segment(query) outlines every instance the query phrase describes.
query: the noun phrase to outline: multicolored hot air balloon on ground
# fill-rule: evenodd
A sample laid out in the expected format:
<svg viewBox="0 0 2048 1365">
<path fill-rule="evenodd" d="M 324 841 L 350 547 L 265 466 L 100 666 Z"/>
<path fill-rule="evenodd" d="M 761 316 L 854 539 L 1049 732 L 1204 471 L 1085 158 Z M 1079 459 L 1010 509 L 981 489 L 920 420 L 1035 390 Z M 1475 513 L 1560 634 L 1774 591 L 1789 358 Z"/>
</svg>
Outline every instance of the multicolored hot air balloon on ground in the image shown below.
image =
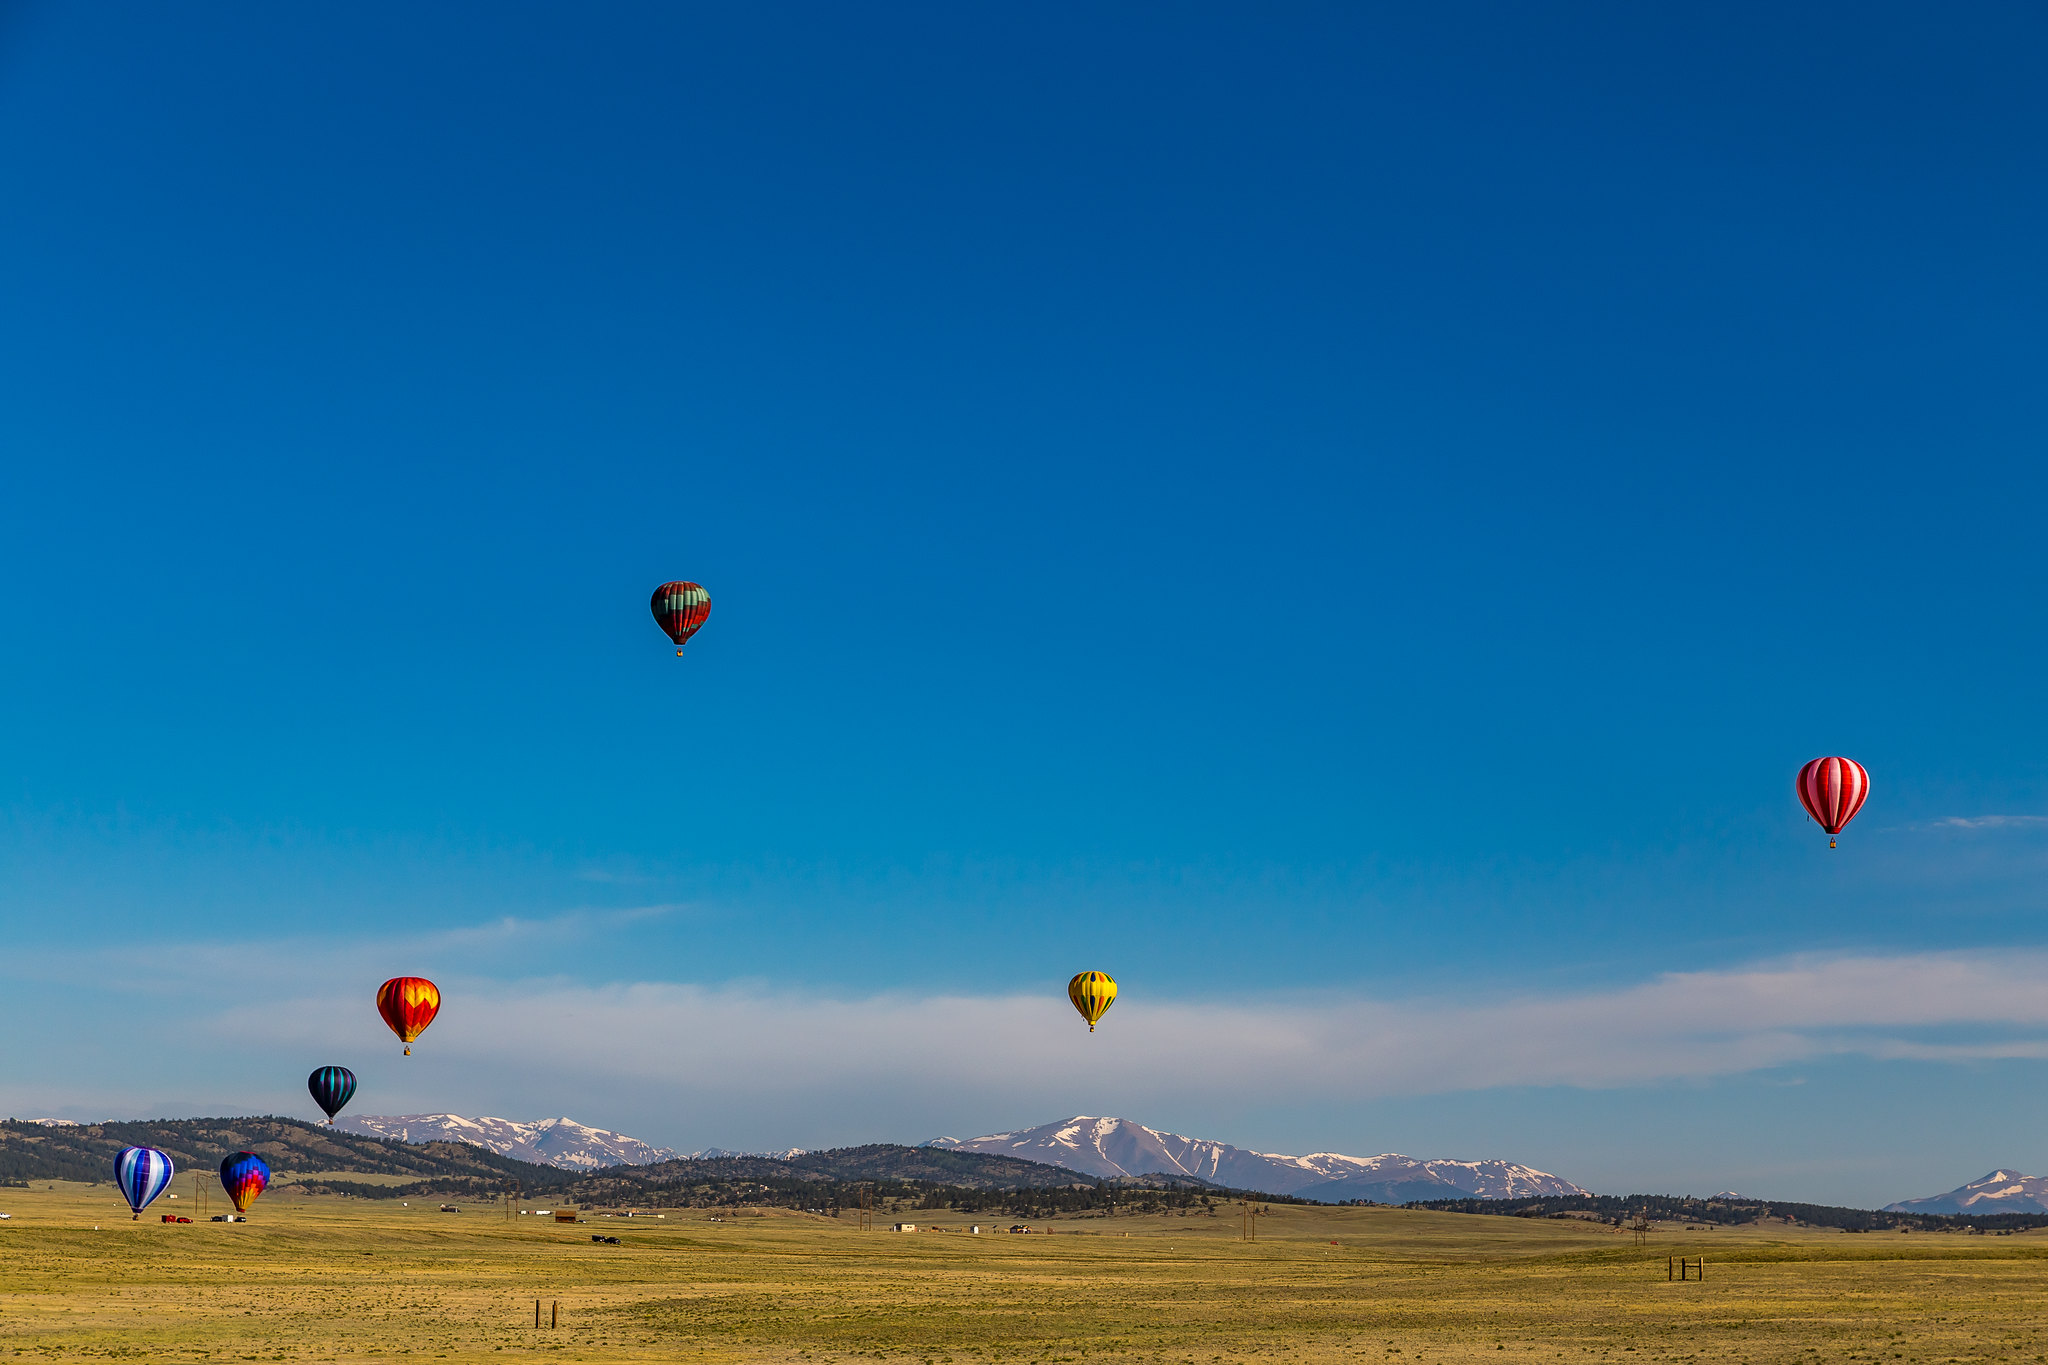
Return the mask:
<svg viewBox="0 0 2048 1365">
<path fill-rule="evenodd" d="M 270 1169 L 261 1157 L 252 1152 L 235 1152 L 223 1160 L 220 1166 L 220 1178 L 223 1187 L 238 1213 L 244 1213 L 260 1194 L 266 1189 L 271 1177 Z"/>
<path fill-rule="evenodd" d="M 1077 1010 L 1088 1023 L 1090 1032 L 1094 1031 L 1096 1024 L 1116 998 L 1118 988 L 1116 982 L 1105 973 L 1087 970 L 1074 976 L 1069 983 L 1069 998 Z"/>
<path fill-rule="evenodd" d="M 407 976 L 390 979 L 381 986 L 377 995 L 377 1008 L 388 1026 L 407 1044 L 404 1054 L 410 1056 L 410 1044 L 433 1022 L 440 1006 L 440 994 L 435 984 L 425 978 Z"/>
<path fill-rule="evenodd" d="M 662 584 L 652 593 L 651 608 L 657 622 L 677 647 L 677 656 L 682 657 L 684 645 L 707 620 L 711 607 L 708 592 L 700 585 L 687 581 L 673 581 Z"/>
<path fill-rule="evenodd" d="M 122 1149 L 114 1159 L 115 1184 L 130 1204 L 135 1218 L 167 1188 L 176 1171 L 168 1155 L 161 1150 L 149 1147 L 130 1146 Z"/>
<path fill-rule="evenodd" d="M 1830 848 L 1836 848 L 1835 836 L 1855 817 L 1869 794 L 1870 782 L 1868 773 L 1858 762 L 1842 757 L 1831 756 L 1813 759 L 1803 766 L 1796 780 L 1797 793 L 1808 814 L 1830 835 Z"/>
<path fill-rule="evenodd" d="M 308 1078 L 309 1091 L 316 1104 L 323 1109 L 330 1125 L 335 1115 L 351 1100 L 357 1086 L 356 1078 L 348 1068 L 336 1065 L 330 1065 L 317 1068 Z"/>
</svg>

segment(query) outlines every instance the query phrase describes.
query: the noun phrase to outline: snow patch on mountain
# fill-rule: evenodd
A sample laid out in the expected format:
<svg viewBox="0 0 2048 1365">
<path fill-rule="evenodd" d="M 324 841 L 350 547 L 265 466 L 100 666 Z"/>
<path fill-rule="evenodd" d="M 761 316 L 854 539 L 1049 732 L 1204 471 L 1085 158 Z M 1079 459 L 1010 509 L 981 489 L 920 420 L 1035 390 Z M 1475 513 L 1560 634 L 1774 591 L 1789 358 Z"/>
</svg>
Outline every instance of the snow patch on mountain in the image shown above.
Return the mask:
<svg viewBox="0 0 2048 1365">
<path fill-rule="evenodd" d="M 743 1151 L 719 1148 L 709 1148 L 685 1154 L 687 1159 L 700 1160 L 743 1158 L 760 1158 L 787 1161 L 806 1154 L 809 1149 L 795 1148 L 760 1151 Z"/>
<path fill-rule="evenodd" d="M 1114 1117 L 1077 1116 L 1035 1128 L 969 1139 L 937 1138 L 924 1146 L 1017 1156 L 1104 1178 L 1149 1175 L 1183 1175 L 1234 1188 L 1329 1201 L 1364 1199 L 1386 1203 L 1442 1198 L 1509 1198 L 1584 1195 L 1589 1191 L 1553 1175 L 1507 1161 L 1420 1160 L 1392 1153 L 1362 1158 L 1329 1152 L 1298 1156 L 1257 1152 L 1210 1140 L 1192 1139 Z"/>
<path fill-rule="evenodd" d="M 622 1165 L 646 1165 L 677 1158 L 677 1153 L 619 1133 L 583 1125 L 566 1117 L 533 1121 L 517 1121 L 492 1117 L 472 1118 L 450 1114 L 387 1116 L 354 1116 L 335 1120 L 335 1129 L 410 1143 L 449 1141 L 467 1143 L 519 1160 L 584 1171 Z"/>
<path fill-rule="evenodd" d="M 1976 1180 L 1943 1194 L 1893 1203 L 1885 1206 L 1884 1211 L 1938 1214 L 2048 1213 L 2048 1178 L 2032 1177 L 2006 1169 L 1997 1169 Z"/>
</svg>

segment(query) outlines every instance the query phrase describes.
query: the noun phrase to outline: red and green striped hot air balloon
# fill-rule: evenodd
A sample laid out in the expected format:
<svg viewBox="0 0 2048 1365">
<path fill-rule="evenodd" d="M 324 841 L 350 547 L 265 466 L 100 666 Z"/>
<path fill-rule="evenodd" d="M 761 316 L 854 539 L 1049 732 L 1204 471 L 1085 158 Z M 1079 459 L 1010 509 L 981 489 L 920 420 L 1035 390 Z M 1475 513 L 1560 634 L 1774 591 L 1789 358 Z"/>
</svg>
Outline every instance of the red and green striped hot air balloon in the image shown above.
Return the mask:
<svg viewBox="0 0 2048 1365">
<path fill-rule="evenodd" d="M 708 619 L 711 607 L 708 593 L 701 585 L 687 581 L 672 581 L 660 585 L 652 594 L 651 609 L 657 622 L 677 647 L 677 655 L 681 658 L 684 645 Z"/>
</svg>

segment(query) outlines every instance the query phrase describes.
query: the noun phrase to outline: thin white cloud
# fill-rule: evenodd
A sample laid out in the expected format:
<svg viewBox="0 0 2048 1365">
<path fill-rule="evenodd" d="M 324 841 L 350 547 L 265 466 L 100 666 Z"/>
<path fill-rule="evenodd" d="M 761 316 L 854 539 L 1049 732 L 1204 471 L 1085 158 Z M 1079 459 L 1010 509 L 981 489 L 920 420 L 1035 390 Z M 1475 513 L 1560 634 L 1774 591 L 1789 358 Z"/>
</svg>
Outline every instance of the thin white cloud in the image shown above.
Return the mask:
<svg viewBox="0 0 2048 1365">
<path fill-rule="evenodd" d="M 1994 814 L 1968 817 L 1958 816 L 1946 817 L 1929 822 L 1926 828 L 1971 830 L 2025 828 L 2040 828 L 2048 825 L 2048 815 L 2026 815 Z"/>
<path fill-rule="evenodd" d="M 1086 1033 L 1060 994 L 971 996 L 847 995 L 746 984 L 515 982 L 468 981 L 436 1030 L 435 1046 L 466 1065 L 511 1067 L 727 1096 L 860 1088 L 1058 1091 L 1110 1082 L 1161 1099 L 1198 1093 L 1224 1075 L 1241 1091 L 1274 1099 L 1341 1092 L 1358 1099 L 1516 1086 L 1618 1087 L 1728 1075 L 1838 1055 L 1954 1061 L 2048 1056 L 2048 997 L 2038 987 L 2048 963 L 2039 953 L 1820 958 L 1731 971 L 1668 974 L 1633 986 L 1565 995 L 1483 996 L 1394 1001 L 1326 996 L 1240 1000 L 1150 999 L 1128 988 L 1096 1034 Z M 268 1002 L 219 1012 L 209 1027 L 235 1037 L 263 1027 L 279 1040 L 323 1041 L 362 1012 L 356 999 L 306 1000 L 282 1019 Z"/>
<path fill-rule="evenodd" d="M 394 941 L 398 949 L 428 952 L 540 940 L 574 940 L 595 931 L 616 929 L 663 918 L 692 908 L 684 902 L 670 902 L 614 909 L 574 911 L 544 919 L 521 919 L 509 916 L 477 926 L 464 926 Z"/>
</svg>

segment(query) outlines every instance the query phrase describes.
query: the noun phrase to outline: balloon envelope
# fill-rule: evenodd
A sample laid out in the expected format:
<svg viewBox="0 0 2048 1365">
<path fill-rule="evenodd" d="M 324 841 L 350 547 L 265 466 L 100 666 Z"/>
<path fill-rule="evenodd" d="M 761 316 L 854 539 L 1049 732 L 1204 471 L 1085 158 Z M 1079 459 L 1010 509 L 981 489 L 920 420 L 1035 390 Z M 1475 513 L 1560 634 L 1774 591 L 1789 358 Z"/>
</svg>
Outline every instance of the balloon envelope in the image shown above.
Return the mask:
<svg viewBox="0 0 2048 1365">
<path fill-rule="evenodd" d="M 136 1217 L 166 1189 L 176 1171 L 168 1155 L 157 1148 L 130 1146 L 119 1151 L 114 1161 L 115 1181 Z"/>
<path fill-rule="evenodd" d="M 1855 817 L 1869 795 L 1870 779 L 1862 765 L 1850 759 L 1833 756 L 1814 759 L 1803 766 L 1796 780 L 1796 790 L 1807 812 L 1831 836 L 1838 834 Z"/>
<path fill-rule="evenodd" d="M 651 608 L 657 622 L 677 647 L 679 657 L 685 643 L 705 623 L 711 609 L 708 592 L 698 584 L 686 581 L 673 581 L 660 585 L 652 595 Z"/>
<path fill-rule="evenodd" d="M 224 1159 L 220 1166 L 220 1176 L 223 1187 L 238 1213 L 244 1212 L 265 1189 L 270 1181 L 270 1170 L 261 1157 L 251 1152 L 237 1152 Z"/>
<path fill-rule="evenodd" d="M 1118 988 L 1114 980 L 1105 973 L 1090 971 L 1077 974 L 1069 983 L 1069 999 L 1089 1025 L 1092 1033 L 1096 1024 L 1116 998 Z"/>
<path fill-rule="evenodd" d="M 405 1054 L 410 1055 L 410 1044 L 428 1027 L 437 1015 L 440 1004 L 440 995 L 435 984 L 423 977 L 393 977 L 380 987 L 377 997 L 378 1010 L 387 1024 L 407 1046 Z"/>
<path fill-rule="evenodd" d="M 347 1068 L 335 1064 L 317 1068 L 309 1077 L 308 1086 L 311 1096 L 331 1120 L 349 1101 L 355 1092 L 357 1084 L 355 1075 Z"/>
</svg>

